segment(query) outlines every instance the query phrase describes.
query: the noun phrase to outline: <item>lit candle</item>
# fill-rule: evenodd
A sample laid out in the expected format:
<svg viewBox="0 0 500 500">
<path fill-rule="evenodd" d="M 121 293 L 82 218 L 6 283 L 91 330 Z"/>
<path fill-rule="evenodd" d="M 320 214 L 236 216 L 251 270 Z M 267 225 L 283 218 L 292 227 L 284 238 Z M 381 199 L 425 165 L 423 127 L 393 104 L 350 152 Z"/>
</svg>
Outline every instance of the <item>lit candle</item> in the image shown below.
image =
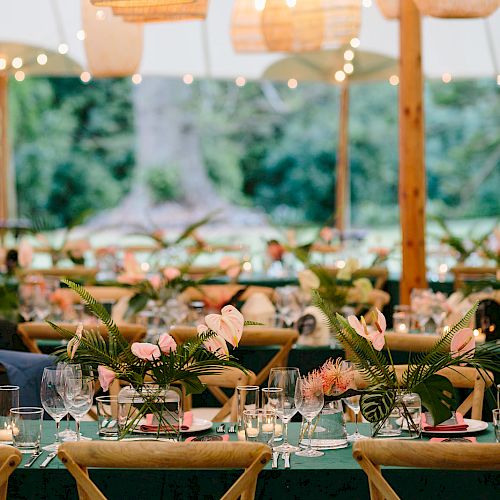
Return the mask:
<svg viewBox="0 0 500 500">
<path fill-rule="evenodd" d="M 0 429 L 0 441 L 12 441 L 12 432 L 10 428 L 5 428 L 7 429 Z"/>
<path fill-rule="evenodd" d="M 408 328 L 407 329 L 407 325 L 404 323 L 400 323 L 398 326 L 398 331 L 401 333 L 406 333 Z"/>
<path fill-rule="evenodd" d="M 273 432 L 274 425 L 271 423 L 266 423 L 262 424 L 262 431 L 267 433 L 272 432 Z"/>
<path fill-rule="evenodd" d="M 260 431 L 256 428 L 247 427 L 246 432 L 246 436 L 249 438 L 254 438 L 258 436 L 259 432 Z"/>
<path fill-rule="evenodd" d="M 245 430 L 243 429 L 239 430 L 238 431 L 237 436 L 239 441 L 245 441 L 246 439 Z"/>
<path fill-rule="evenodd" d="M 275 429 L 274 431 L 275 437 L 279 437 L 282 436 L 283 431 L 282 426 L 281 424 L 275 424 Z"/>
<path fill-rule="evenodd" d="M 482 330 L 480 329 L 474 329 L 473 332 L 475 339 L 476 343 L 484 343 L 486 340 L 486 335 L 480 331 Z"/>
</svg>

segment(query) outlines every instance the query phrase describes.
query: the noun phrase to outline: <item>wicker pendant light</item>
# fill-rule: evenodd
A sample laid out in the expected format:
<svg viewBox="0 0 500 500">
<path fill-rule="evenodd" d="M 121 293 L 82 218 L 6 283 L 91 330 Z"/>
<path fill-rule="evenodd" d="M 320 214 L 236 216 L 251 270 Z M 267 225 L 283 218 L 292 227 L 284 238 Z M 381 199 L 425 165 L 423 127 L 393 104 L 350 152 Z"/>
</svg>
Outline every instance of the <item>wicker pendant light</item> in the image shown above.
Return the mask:
<svg viewBox="0 0 500 500">
<path fill-rule="evenodd" d="M 354 38 L 359 36 L 361 21 L 361 2 L 358 0 L 323 0 L 322 4 L 324 12 L 325 27 L 322 48 L 335 48 L 348 43 Z"/>
<path fill-rule="evenodd" d="M 103 7 L 156 7 L 163 6 L 172 5 L 187 4 L 192 3 L 196 0 L 90 0 L 94 6 Z"/>
<path fill-rule="evenodd" d="M 82 24 L 86 35 L 84 43 L 85 51 L 87 56 L 88 68 L 93 77 L 111 77 L 131 75 L 137 72 L 142 58 L 143 42 L 143 25 L 132 25 L 113 15 L 111 9 L 102 9 L 105 15 L 98 18 L 95 13 L 102 8 L 95 7 L 87 0 L 81 0 L 82 14 Z"/>
<path fill-rule="evenodd" d="M 473 18 L 486 17 L 492 14 L 500 5 L 500 0 L 414 0 L 421 14 L 434 17 L 443 18 Z"/>
<path fill-rule="evenodd" d="M 183 20 L 201 20 L 206 18 L 208 6 L 208 0 L 195 0 L 186 4 L 180 4 L 159 6 L 137 7 L 117 7 L 113 8 L 113 13 L 123 17 L 123 19 L 129 22 L 157 22 Z"/>
<path fill-rule="evenodd" d="M 400 13 L 400 0 L 376 0 L 378 6 L 383 16 L 387 19 L 399 19 Z"/>
<path fill-rule="evenodd" d="M 233 47 L 236 52 L 265 52 L 268 50 L 265 44 L 261 26 L 261 17 L 262 13 L 255 7 L 255 0 L 234 0 L 231 23 L 231 39 Z"/>
</svg>

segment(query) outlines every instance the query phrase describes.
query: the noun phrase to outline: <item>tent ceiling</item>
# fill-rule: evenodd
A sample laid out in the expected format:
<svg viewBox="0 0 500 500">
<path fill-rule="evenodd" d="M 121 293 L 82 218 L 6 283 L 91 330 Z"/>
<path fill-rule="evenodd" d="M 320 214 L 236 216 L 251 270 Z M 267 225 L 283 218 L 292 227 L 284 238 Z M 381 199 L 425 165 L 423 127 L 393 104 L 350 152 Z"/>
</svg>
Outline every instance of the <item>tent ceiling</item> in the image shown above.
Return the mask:
<svg viewBox="0 0 500 500">
<path fill-rule="evenodd" d="M 177 76 L 189 73 L 195 76 L 212 76 L 218 78 L 233 78 L 240 75 L 250 78 L 259 78 L 269 65 L 281 58 L 282 54 L 236 54 L 232 48 L 230 38 L 230 23 L 232 0 L 211 0 L 206 24 L 196 21 L 149 24 L 145 26 L 145 42 L 141 73 L 145 75 L 164 75 Z M 500 10 L 487 19 L 459 20 L 444 20 L 429 18 L 423 19 L 423 49 L 424 71 L 428 77 L 440 78 L 443 73 L 450 73 L 454 78 L 481 77 L 494 77 L 500 73 Z M 83 67 L 87 67 L 83 44 L 76 36 L 81 27 L 80 2 L 76 0 L 17 0 L 0 3 L 0 41 L 30 45 L 56 52 L 59 43 L 66 43 L 70 46 L 69 56 Z M 374 3 L 370 8 L 363 8 L 360 49 L 394 58 L 398 56 L 399 49 L 398 34 L 398 22 L 385 20 Z"/>
</svg>

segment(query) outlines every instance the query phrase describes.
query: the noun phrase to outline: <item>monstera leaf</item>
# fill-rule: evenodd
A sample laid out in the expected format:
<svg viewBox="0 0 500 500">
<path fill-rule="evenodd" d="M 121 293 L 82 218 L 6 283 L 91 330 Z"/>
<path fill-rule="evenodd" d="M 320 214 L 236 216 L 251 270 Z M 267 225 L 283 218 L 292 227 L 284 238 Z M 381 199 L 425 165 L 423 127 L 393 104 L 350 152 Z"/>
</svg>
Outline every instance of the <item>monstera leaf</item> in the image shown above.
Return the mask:
<svg viewBox="0 0 500 500">
<path fill-rule="evenodd" d="M 454 395 L 454 390 L 451 382 L 444 376 L 434 374 L 421 382 L 412 388 L 412 392 L 419 394 L 423 405 L 431 412 L 435 426 L 449 419 L 452 415 L 452 411 L 456 406 Z"/>
<path fill-rule="evenodd" d="M 379 386 L 375 386 L 369 391 L 371 392 L 362 395 L 360 401 L 360 407 L 362 415 L 368 422 L 373 423 L 379 422 L 385 419 L 391 412 L 395 404 L 396 394 L 395 390 Z"/>
</svg>

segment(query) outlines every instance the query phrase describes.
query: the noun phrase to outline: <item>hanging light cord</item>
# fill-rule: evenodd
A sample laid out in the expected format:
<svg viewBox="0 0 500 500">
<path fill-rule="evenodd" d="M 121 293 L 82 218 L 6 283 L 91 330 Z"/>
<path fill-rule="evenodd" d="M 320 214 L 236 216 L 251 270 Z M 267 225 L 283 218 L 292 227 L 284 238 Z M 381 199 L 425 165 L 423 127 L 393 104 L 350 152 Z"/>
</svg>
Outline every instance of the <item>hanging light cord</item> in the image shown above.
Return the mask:
<svg viewBox="0 0 500 500">
<path fill-rule="evenodd" d="M 208 22 L 209 21 L 205 20 L 200 23 L 202 32 L 202 47 L 205 66 L 205 72 L 207 77 L 210 78 L 212 77 L 212 69 L 209 42 L 208 26 Z"/>
<path fill-rule="evenodd" d="M 500 74 L 498 63 L 497 55 L 495 49 L 495 45 L 493 39 L 490 22 L 489 24 L 489 18 L 485 18 L 484 20 L 486 36 L 488 44 L 491 60 L 492 58 L 492 65 L 496 76 Z"/>
<path fill-rule="evenodd" d="M 57 0 L 50 0 L 52 10 L 56 27 L 56 29 L 59 39 L 59 43 L 66 43 L 66 38 L 64 30 L 64 26 L 62 20 L 61 11 L 60 13 L 59 5 Z"/>
</svg>

